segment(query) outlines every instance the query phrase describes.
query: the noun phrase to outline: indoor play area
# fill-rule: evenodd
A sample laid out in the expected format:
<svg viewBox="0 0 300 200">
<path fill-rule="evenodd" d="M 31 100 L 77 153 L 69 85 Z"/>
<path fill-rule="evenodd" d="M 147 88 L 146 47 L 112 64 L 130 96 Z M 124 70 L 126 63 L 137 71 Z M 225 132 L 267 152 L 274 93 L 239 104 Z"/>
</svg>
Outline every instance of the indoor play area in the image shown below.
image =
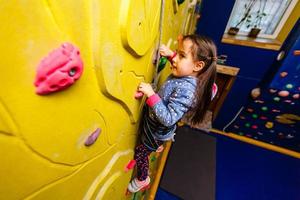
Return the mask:
<svg viewBox="0 0 300 200">
<path fill-rule="evenodd" d="M 1 32 L 0 50 L 2 54 L 0 65 L 0 200 L 195 200 L 300 200 L 300 0 L 294 0 L 113 0 L 109 1 L 97 0 L 60 1 L 56 0 L 12 0 L 1 2 L 0 10 Z M 150 154 L 149 158 L 151 183 L 136 194 L 129 192 L 127 187 L 136 174 L 134 155 L 135 148 L 140 142 L 139 128 L 144 105 L 148 98 L 136 90 L 141 82 L 151 83 L 153 87 L 159 88 L 171 72 L 172 59 L 161 56 L 158 49 L 163 44 L 176 51 L 183 36 L 192 34 L 206 35 L 214 41 L 217 47 L 217 63 L 216 92 L 201 123 L 192 125 L 189 121 L 182 120 L 177 123 L 175 140 L 164 142 L 162 150 Z"/>
</svg>

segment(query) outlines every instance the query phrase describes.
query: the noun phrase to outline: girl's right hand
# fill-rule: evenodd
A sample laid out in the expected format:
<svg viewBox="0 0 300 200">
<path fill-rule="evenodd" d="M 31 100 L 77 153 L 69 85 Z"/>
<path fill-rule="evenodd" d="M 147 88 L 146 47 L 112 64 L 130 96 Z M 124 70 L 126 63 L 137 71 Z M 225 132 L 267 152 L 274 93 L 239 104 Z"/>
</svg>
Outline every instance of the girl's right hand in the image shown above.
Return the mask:
<svg viewBox="0 0 300 200">
<path fill-rule="evenodd" d="M 155 95 L 155 93 L 151 85 L 152 84 L 141 82 L 138 87 L 138 91 L 143 93 L 148 97 L 152 96 L 154 93 Z"/>
<path fill-rule="evenodd" d="M 172 50 L 165 45 L 161 45 L 159 49 L 160 55 L 165 57 L 169 57 L 173 55 L 174 53 Z"/>
</svg>

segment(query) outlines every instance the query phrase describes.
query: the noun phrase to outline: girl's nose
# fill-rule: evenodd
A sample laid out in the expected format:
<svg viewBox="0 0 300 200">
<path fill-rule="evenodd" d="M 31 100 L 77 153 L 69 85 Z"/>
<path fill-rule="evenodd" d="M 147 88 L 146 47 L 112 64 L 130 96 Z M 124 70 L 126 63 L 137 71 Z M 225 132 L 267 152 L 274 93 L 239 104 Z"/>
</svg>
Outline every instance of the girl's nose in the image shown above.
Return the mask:
<svg viewBox="0 0 300 200">
<path fill-rule="evenodd" d="M 172 60 L 172 62 L 171 60 L 172 65 L 176 66 L 176 64 L 178 60 L 178 55 L 176 55 Z"/>
</svg>

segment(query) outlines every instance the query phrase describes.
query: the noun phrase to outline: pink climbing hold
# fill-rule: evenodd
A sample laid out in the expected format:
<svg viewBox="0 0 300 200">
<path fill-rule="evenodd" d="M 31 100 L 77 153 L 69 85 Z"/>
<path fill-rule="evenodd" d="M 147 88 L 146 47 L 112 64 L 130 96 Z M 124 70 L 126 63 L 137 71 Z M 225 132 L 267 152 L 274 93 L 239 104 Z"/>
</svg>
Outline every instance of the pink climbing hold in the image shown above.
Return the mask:
<svg viewBox="0 0 300 200">
<path fill-rule="evenodd" d="M 79 79 L 82 74 L 83 70 L 83 63 L 79 51 L 76 47 L 69 43 L 64 43 L 58 48 L 54 50 L 40 62 L 38 67 L 36 76 L 34 84 L 36 87 L 36 93 L 42 95 L 48 94 L 54 92 L 62 90 L 70 86 L 78 79 Z"/>
<path fill-rule="evenodd" d="M 144 93 L 139 91 L 137 91 L 134 96 L 136 98 L 134 99 L 139 99 L 143 97 Z"/>
</svg>

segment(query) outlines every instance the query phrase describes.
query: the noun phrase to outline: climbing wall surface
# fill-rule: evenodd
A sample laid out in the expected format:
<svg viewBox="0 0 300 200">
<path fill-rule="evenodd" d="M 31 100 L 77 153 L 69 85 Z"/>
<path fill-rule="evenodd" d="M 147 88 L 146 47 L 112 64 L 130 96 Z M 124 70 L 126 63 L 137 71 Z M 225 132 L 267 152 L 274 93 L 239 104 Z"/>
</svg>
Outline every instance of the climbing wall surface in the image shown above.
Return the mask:
<svg viewBox="0 0 300 200">
<path fill-rule="evenodd" d="M 124 194 L 132 172 L 124 173 L 124 167 L 133 156 L 133 151 L 137 138 L 138 122 L 143 103 L 141 99 L 134 99 L 135 90 L 140 81 L 152 82 L 155 66 L 153 64 L 159 39 L 161 0 L 145 0 L 79 1 L 37 0 L 20 1 L 12 0 L 10 1 L 1 1 L 0 14 L 1 27 L 0 36 L 1 40 L 0 47 L 1 56 L 0 65 L 0 199 L 114 199 L 125 199 Z M 191 17 L 188 13 L 190 2 L 186 1 L 180 5 L 174 0 L 164 1 L 162 35 L 162 42 L 175 49 L 177 36 L 181 33 L 185 33 Z"/>
</svg>

